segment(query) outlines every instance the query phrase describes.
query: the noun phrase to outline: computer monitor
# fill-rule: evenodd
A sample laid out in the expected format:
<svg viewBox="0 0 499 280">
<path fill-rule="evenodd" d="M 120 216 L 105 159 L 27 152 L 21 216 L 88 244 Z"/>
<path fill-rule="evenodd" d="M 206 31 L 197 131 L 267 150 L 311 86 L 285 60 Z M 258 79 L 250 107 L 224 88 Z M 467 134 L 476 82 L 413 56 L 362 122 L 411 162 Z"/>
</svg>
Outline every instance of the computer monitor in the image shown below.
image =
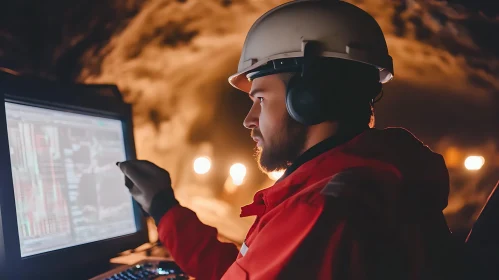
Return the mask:
<svg viewBox="0 0 499 280">
<path fill-rule="evenodd" d="M 147 228 L 140 210 L 124 185 L 124 177 L 114 163 L 135 157 L 130 106 L 123 101 L 116 87 L 107 85 L 83 85 L 63 84 L 16 76 L 4 75 L 0 82 L 0 96 L 3 102 L 0 106 L 0 178 L 1 194 L 0 198 L 1 222 L 0 241 L 3 248 L 0 253 L 0 261 L 6 274 L 13 277 L 52 277 L 66 275 L 72 279 L 83 279 L 100 272 L 111 257 L 124 250 L 136 247 L 148 241 Z"/>
</svg>

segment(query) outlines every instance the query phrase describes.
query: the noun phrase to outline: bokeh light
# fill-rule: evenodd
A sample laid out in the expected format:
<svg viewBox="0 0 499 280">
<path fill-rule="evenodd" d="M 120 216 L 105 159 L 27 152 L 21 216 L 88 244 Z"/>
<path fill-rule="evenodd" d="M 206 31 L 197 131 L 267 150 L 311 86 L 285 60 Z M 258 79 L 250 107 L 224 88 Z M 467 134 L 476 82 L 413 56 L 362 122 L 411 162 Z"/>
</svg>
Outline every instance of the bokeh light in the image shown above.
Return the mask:
<svg viewBox="0 0 499 280">
<path fill-rule="evenodd" d="M 198 174 L 204 174 L 208 173 L 211 168 L 211 160 L 207 157 L 199 157 L 195 159 L 193 165 L 194 171 Z"/>
<path fill-rule="evenodd" d="M 230 175 L 234 184 L 238 186 L 243 184 L 244 178 L 246 175 L 246 166 L 240 163 L 235 163 L 237 164 L 233 164 L 230 169 Z"/>
<path fill-rule="evenodd" d="M 270 179 L 276 181 L 283 176 L 283 175 L 285 171 L 283 170 L 279 170 L 281 171 L 274 171 L 270 172 L 267 174 Z"/>
<path fill-rule="evenodd" d="M 466 169 L 471 170 L 478 170 L 482 168 L 485 162 L 485 161 L 484 157 L 480 156 L 470 156 L 468 157 L 467 157 L 464 163 Z"/>
</svg>

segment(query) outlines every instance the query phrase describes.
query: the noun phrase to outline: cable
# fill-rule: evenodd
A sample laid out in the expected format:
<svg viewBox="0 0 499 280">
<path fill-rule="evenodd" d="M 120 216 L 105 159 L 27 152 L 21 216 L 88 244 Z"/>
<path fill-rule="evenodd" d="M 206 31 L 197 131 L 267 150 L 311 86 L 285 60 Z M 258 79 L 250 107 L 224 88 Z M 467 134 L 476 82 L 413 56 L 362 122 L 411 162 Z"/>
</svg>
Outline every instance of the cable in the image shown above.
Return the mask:
<svg viewBox="0 0 499 280">
<path fill-rule="evenodd" d="M 372 106 L 373 105 L 381 100 L 384 94 L 384 91 L 382 87 L 381 92 L 378 96 L 380 97 L 374 99 L 372 102 Z"/>
</svg>

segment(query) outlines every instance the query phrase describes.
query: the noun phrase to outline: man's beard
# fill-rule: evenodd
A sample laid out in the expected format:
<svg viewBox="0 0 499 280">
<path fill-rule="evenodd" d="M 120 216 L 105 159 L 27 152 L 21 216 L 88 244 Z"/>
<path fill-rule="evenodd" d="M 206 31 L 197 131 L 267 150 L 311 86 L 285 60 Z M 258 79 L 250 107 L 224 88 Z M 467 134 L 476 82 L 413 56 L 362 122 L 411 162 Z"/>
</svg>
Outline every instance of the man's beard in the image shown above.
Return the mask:
<svg viewBox="0 0 499 280">
<path fill-rule="evenodd" d="M 259 165 L 259 168 L 264 172 L 268 172 L 286 169 L 301 153 L 304 149 L 306 138 L 307 127 L 297 122 L 287 114 L 286 115 L 284 125 L 280 131 L 268 138 L 263 138 L 261 132 L 253 129 L 252 136 L 258 136 L 262 138 L 263 142 L 262 147 L 257 147 L 255 150 L 255 156 Z"/>
</svg>

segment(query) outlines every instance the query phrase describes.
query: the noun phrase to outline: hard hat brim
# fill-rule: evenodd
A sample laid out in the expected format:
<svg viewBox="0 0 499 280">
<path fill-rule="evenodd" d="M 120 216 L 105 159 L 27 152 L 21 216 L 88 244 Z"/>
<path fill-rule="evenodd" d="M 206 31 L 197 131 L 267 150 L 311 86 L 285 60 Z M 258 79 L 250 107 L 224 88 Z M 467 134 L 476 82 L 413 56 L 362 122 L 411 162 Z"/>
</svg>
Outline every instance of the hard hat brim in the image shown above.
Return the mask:
<svg viewBox="0 0 499 280">
<path fill-rule="evenodd" d="M 319 56 L 326 58 L 335 58 L 349 60 L 363 63 L 371 65 L 379 69 L 380 73 L 380 83 L 386 83 L 393 79 L 394 75 L 393 70 L 393 62 L 391 57 L 387 54 L 382 56 L 370 57 L 363 57 L 362 54 L 343 53 L 333 52 L 324 52 Z M 303 52 L 292 52 L 272 56 L 259 60 L 251 60 L 243 62 L 248 65 L 248 66 L 239 71 L 228 78 L 228 82 L 235 88 L 247 93 L 251 90 L 251 81 L 246 76 L 247 74 L 271 61 L 279 59 L 303 57 Z M 386 67 L 381 67 L 382 65 Z"/>
</svg>

